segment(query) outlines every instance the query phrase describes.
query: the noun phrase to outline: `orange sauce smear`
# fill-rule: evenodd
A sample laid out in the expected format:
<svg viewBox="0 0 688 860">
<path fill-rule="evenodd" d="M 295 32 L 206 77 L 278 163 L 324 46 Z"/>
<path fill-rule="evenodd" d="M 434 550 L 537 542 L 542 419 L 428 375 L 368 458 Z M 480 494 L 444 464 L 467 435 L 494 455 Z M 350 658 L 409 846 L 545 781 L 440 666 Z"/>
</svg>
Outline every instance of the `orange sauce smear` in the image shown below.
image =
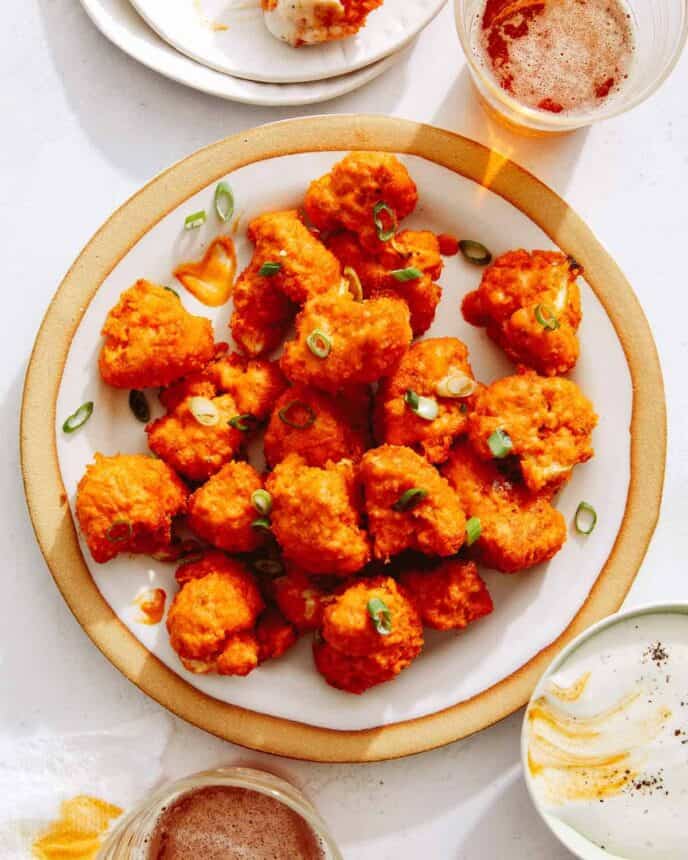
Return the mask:
<svg viewBox="0 0 688 860">
<path fill-rule="evenodd" d="M 134 602 L 140 610 L 141 614 L 140 621 L 145 624 L 152 625 L 159 624 L 164 615 L 166 599 L 166 592 L 160 588 L 146 590 L 138 595 Z"/>
<path fill-rule="evenodd" d="M 32 856 L 41 860 L 95 860 L 100 849 L 103 837 L 109 828 L 112 821 L 121 815 L 123 810 L 119 807 L 90 796 L 79 795 L 62 803 L 59 818 L 37 837 L 32 846 Z"/>
<path fill-rule="evenodd" d="M 201 260 L 183 263 L 175 269 L 174 275 L 187 290 L 206 306 L 216 307 L 225 304 L 231 296 L 237 265 L 235 246 L 231 237 L 222 235 L 215 238 Z"/>
</svg>

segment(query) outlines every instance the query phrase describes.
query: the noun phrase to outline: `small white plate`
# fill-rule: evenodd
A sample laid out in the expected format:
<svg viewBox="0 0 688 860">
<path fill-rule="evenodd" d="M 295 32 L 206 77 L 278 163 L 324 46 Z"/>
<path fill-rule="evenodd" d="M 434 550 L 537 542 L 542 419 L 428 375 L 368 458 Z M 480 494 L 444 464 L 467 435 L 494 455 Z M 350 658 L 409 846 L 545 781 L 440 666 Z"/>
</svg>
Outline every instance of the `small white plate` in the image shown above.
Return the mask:
<svg viewBox="0 0 688 860">
<path fill-rule="evenodd" d="M 373 80 L 410 53 L 412 46 L 396 53 L 358 71 L 328 80 L 297 84 L 272 84 L 255 82 L 229 76 L 202 65 L 177 51 L 156 35 L 136 12 L 127 0 L 81 0 L 83 7 L 98 29 L 115 45 L 134 59 L 164 76 L 194 89 L 232 101 L 262 106 L 295 106 L 322 102 L 348 93 Z"/>
<path fill-rule="evenodd" d="M 156 32 L 174 47 L 201 63 L 220 72 L 255 81 L 278 83 L 299 83 L 326 79 L 346 74 L 365 67 L 394 53 L 410 42 L 432 19 L 444 5 L 445 0 L 389 0 L 370 14 L 365 27 L 356 35 L 346 39 L 321 45 L 293 48 L 271 35 L 264 22 L 259 0 L 131 0 L 132 4 Z M 226 26 L 227 30 L 218 30 L 217 26 Z"/>
</svg>

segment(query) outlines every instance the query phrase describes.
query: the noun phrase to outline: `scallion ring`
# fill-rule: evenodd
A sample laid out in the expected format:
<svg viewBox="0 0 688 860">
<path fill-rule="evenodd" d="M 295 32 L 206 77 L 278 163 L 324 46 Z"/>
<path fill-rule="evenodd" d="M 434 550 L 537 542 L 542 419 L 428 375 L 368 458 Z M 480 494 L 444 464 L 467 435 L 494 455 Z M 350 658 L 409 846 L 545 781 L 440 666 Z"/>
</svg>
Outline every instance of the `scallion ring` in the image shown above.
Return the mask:
<svg viewBox="0 0 688 860">
<path fill-rule="evenodd" d="M 251 523 L 251 527 L 254 528 L 269 531 L 271 530 L 271 524 L 268 518 L 264 517 L 261 517 L 256 519 Z"/>
<path fill-rule="evenodd" d="M 418 395 L 414 390 L 408 389 L 404 397 L 405 402 L 414 413 L 425 420 L 432 421 L 437 418 L 439 411 L 439 406 L 434 398 Z"/>
<path fill-rule="evenodd" d="M 315 329 L 310 333 L 306 339 L 306 343 L 311 353 L 317 357 L 324 359 L 331 353 L 332 343 L 330 339 L 321 329 Z"/>
<path fill-rule="evenodd" d="M 130 409 L 136 419 L 142 423 L 147 423 L 150 419 L 150 408 L 145 395 L 142 391 L 134 389 L 130 391 L 128 400 Z"/>
<path fill-rule="evenodd" d="M 270 513 L 272 509 L 272 497 L 270 493 L 263 489 L 258 489 L 253 492 L 251 496 L 251 501 L 257 512 L 263 516 L 267 517 Z"/>
<path fill-rule="evenodd" d="M 173 294 L 177 299 L 181 301 L 181 298 L 179 293 L 174 288 L 167 286 L 162 287 L 167 291 Z"/>
<path fill-rule="evenodd" d="M 359 277 L 355 269 L 347 265 L 343 270 L 343 285 L 348 291 L 354 299 L 356 301 L 363 301 L 363 288 Z"/>
<path fill-rule="evenodd" d="M 414 487 L 405 491 L 398 500 L 392 505 L 392 509 L 397 512 L 407 512 L 413 509 L 427 497 L 428 491 L 418 487 Z"/>
<path fill-rule="evenodd" d="M 229 426 L 242 432 L 249 432 L 255 429 L 259 423 L 258 419 L 253 415 L 249 413 L 246 413 L 234 416 L 228 421 Z"/>
<path fill-rule="evenodd" d="M 315 423 L 317 415 L 314 409 L 309 405 L 299 400 L 294 400 L 278 411 L 278 417 L 286 424 L 297 429 L 307 429 Z M 306 413 L 305 419 L 300 421 L 295 419 L 294 413 L 298 411 L 302 411 Z"/>
<path fill-rule="evenodd" d="M 105 535 L 107 540 L 112 543 L 122 543 L 130 539 L 132 535 L 132 526 L 129 521 L 122 519 L 118 519 L 113 522 L 107 530 Z"/>
<path fill-rule="evenodd" d="M 423 276 L 423 272 L 419 269 L 415 267 L 406 267 L 408 268 L 397 269 L 390 272 L 391 276 L 396 280 L 400 282 L 407 282 L 421 278 Z"/>
<path fill-rule="evenodd" d="M 373 208 L 373 218 L 376 229 L 378 239 L 383 242 L 388 242 L 395 234 L 397 223 L 396 215 L 393 209 L 383 201 L 378 201 Z M 380 215 L 384 212 L 389 218 L 391 223 L 390 227 L 386 228 Z"/>
<path fill-rule="evenodd" d="M 270 277 L 276 275 L 281 269 L 283 265 L 279 262 L 271 261 L 265 261 L 261 266 L 259 270 L 259 275 L 261 276 Z"/>
<path fill-rule="evenodd" d="M 210 399 L 199 396 L 194 396 L 189 399 L 189 409 L 198 423 L 204 426 L 214 426 L 218 424 L 219 420 L 219 412 L 217 406 Z"/>
<path fill-rule="evenodd" d="M 186 230 L 199 229 L 206 221 L 207 216 L 205 210 L 201 210 L 191 214 L 185 218 L 184 229 Z"/>
<path fill-rule="evenodd" d="M 577 507 L 574 519 L 574 524 L 577 532 L 583 535 L 590 535 L 596 526 L 597 520 L 597 513 L 593 506 L 582 500 Z"/>
<path fill-rule="evenodd" d="M 537 321 L 544 329 L 551 331 L 558 329 L 560 325 L 559 321 L 553 313 L 546 305 L 539 304 L 535 307 L 534 314 Z"/>
<path fill-rule="evenodd" d="M 264 558 L 265 559 L 257 559 L 253 564 L 253 568 L 259 573 L 272 577 L 278 577 L 284 573 L 284 568 L 280 560 Z"/>
<path fill-rule="evenodd" d="M 487 443 L 494 458 L 498 459 L 502 459 L 509 455 L 513 447 L 513 443 L 509 435 L 501 428 L 497 428 L 488 438 Z"/>
<path fill-rule="evenodd" d="M 466 523 L 466 543 L 469 547 L 481 536 L 481 520 L 477 517 L 471 517 Z"/>
<path fill-rule="evenodd" d="M 233 193 L 229 185 L 223 181 L 216 186 L 214 197 L 214 203 L 216 214 L 221 221 L 226 222 L 231 219 L 234 211 L 234 198 Z"/>
<path fill-rule="evenodd" d="M 392 615 L 390 610 L 384 601 L 379 598 L 375 597 L 369 600 L 367 606 L 368 613 L 378 634 L 385 636 L 389 635 L 392 631 Z"/>
<path fill-rule="evenodd" d="M 484 266 L 491 262 L 492 256 L 490 252 L 482 243 L 472 240 L 460 240 L 458 244 L 463 257 L 469 262 L 475 265 Z"/>
<path fill-rule="evenodd" d="M 86 423 L 92 415 L 94 408 L 94 404 L 91 400 L 83 404 L 71 415 L 63 422 L 62 429 L 64 433 L 72 433 Z"/>
<path fill-rule="evenodd" d="M 476 381 L 466 373 L 459 371 L 453 371 L 448 374 L 439 381 L 436 385 L 436 392 L 438 396 L 447 398 L 458 399 L 467 397 L 474 393 L 477 387 Z"/>
</svg>

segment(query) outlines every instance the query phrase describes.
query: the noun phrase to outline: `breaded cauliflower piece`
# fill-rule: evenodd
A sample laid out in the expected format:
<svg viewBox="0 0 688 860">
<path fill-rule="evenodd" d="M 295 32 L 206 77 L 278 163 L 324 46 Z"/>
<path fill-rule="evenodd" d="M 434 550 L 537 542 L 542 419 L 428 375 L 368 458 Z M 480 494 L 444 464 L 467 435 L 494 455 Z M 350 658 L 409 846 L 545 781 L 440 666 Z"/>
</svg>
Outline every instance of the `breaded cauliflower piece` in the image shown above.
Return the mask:
<svg viewBox="0 0 688 860">
<path fill-rule="evenodd" d="M 194 412 L 199 412 L 198 398 L 188 397 L 172 411 L 147 425 L 146 430 L 150 449 L 184 477 L 193 482 L 202 482 L 217 472 L 239 452 L 243 441 L 243 433 L 228 423 L 239 414 L 232 395 L 227 394 L 212 398 L 204 398 L 201 412 L 212 408 L 214 417 L 211 424 L 201 423 Z"/>
<path fill-rule="evenodd" d="M 415 231 L 405 230 L 397 234 L 392 241 L 386 243 L 376 255 L 368 253 L 362 248 L 355 234 L 348 232 L 338 233 L 329 238 L 328 245 L 343 267 L 353 269 L 360 278 L 364 298 L 374 298 L 384 295 L 396 295 L 409 306 L 411 326 L 415 337 L 422 334 L 432 325 L 442 292 L 441 287 L 434 282 L 439 278 L 443 265 L 436 236 L 428 231 Z M 416 268 L 421 275 L 404 281 L 402 270 Z"/>
<path fill-rule="evenodd" d="M 485 270 L 479 288 L 465 296 L 462 307 L 464 317 L 470 324 L 486 327 L 488 335 L 501 347 L 512 361 L 534 369 L 542 375 L 553 376 L 567 373 L 576 363 L 580 351 L 576 333 L 581 321 L 580 293 L 575 279 L 584 272 L 579 264 L 559 252 L 545 251 L 526 251 L 521 249 L 502 254 Z"/>
<path fill-rule="evenodd" d="M 291 381 L 313 386 L 332 393 L 352 385 L 373 382 L 392 372 L 406 350 L 412 337 L 407 306 L 398 299 L 385 297 L 358 302 L 349 295 L 328 294 L 314 298 L 307 302 L 297 318 L 297 338 L 287 343 L 280 362 L 283 372 Z M 324 336 L 328 344 L 322 357 L 312 351 L 308 344 L 310 337 L 317 338 L 320 345 Z"/>
<path fill-rule="evenodd" d="M 489 460 L 494 456 L 488 441 L 497 430 L 506 433 L 512 443 L 508 453 L 518 458 L 525 483 L 533 493 L 547 488 L 552 493 L 568 480 L 574 466 L 590 459 L 594 453 L 591 442 L 591 434 L 598 420 L 591 403 L 571 380 L 557 377 L 542 377 L 532 372 L 506 377 L 476 392 L 472 411 L 469 416 L 468 435 L 474 449 L 482 459 Z"/>
<path fill-rule="evenodd" d="M 300 569 L 292 565 L 285 576 L 282 576 L 273 581 L 276 604 L 287 619 L 299 632 L 307 632 L 312 631 L 320 627 L 325 605 L 330 598 L 326 591 L 320 587 L 316 581 L 308 576 Z"/>
<path fill-rule="evenodd" d="M 469 443 L 462 441 L 453 448 L 448 460 L 440 469 L 455 490 L 467 517 L 477 517 L 480 521 L 480 536 L 468 551 L 480 563 L 505 573 L 514 573 L 549 560 L 562 548 L 567 536 L 566 524 L 562 514 L 552 506 L 547 493 L 532 493 L 523 485 L 509 480 L 502 475 L 493 463 L 480 460 L 473 451 Z"/>
<path fill-rule="evenodd" d="M 308 467 L 302 457 L 292 454 L 275 467 L 266 482 L 266 489 L 271 493 L 273 505 L 271 515 L 272 531 L 282 549 L 285 558 L 300 566 L 308 573 L 346 575 L 359 571 L 369 561 L 370 551 L 367 537 L 360 525 L 360 505 L 353 465 L 349 462 L 330 463 L 324 468 Z"/>
<path fill-rule="evenodd" d="M 287 333 L 293 321 L 297 308 L 276 285 L 271 278 L 260 274 L 261 263 L 251 262 L 238 278 L 233 289 L 233 311 L 230 321 L 230 327 L 233 339 L 242 351 L 250 356 L 256 357 L 268 354 L 278 347 Z"/>
<path fill-rule="evenodd" d="M 492 612 L 493 603 L 486 585 L 479 575 L 474 562 L 455 559 L 449 559 L 428 569 L 405 570 L 400 577 L 401 584 L 405 587 L 416 607 L 425 626 L 439 630 L 463 629 L 472 622 Z"/>
<path fill-rule="evenodd" d="M 140 280 L 121 295 L 117 304 L 110 310 L 102 330 L 104 339 L 99 358 L 99 368 L 103 380 L 114 387 L 136 389 L 164 386 L 181 377 L 201 368 L 213 357 L 214 345 L 212 326 L 208 319 L 189 314 L 173 292 L 145 280 Z"/>
<path fill-rule="evenodd" d="M 375 415 L 375 430 L 377 438 L 382 442 L 410 447 L 422 454 L 432 463 L 444 462 L 455 439 L 466 432 L 468 411 L 476 385 L 468 358 L 468 349 L 459 339 L 446 337 L 422 340 L 411 345 L 392 375 L 380 382 L 376 398 Z M 437 417 L 429 420 L 416 413 L 409 402 L 409 392 L 433 400 L 437 407 Z M 451 396 L 452 392 L 459 392 L 462 396 Z"/>
<path fill-rule="evenodd" d="M 374 557 L 385 561 L 406 549 L 413 549 L 425 554 L 445 557 L 455 554 L 464 542 L 465 532 L 465 518 L 457 497 L 447 481 L 421 456 L 408 447 L 385 445 L 366 453 L 361 462 L 359 473 L 363 485 L 369 532 L 373 542 Z M 405 505 L 407 494 L 412 490 L 419 490 L 427 495 L 413 498 Z"/>
<path fill-rule="evenodd" d="M 188 489 L 172 470 L 164 463 L 142 454 L 106 456 L 96 452 L 94 463 L 89 464 L 77 487 L 76 515 L 92 556 L 97 563 L 105 563 L 120 553 L 141 553 L 150 554 L 170 548 L 172 543 L 171 519 L 186 512 Z"/>
<path fill-rule="evenodd" d="M 269 606 L 261 615 L 258 620 L 255 633 L 258 644 L 258 658 L 261 663 L 269 659 L 274 659 L 281 656 L 296 643 L 297 637 L 295 629 L 283 616 L 278 609 Z"/>
<path fill-rule="evenodd" d="M 219 552 L 212 551 L 205 554 L 201 560 L 181 565 L 177 578 L 183 585 L 176 595 L 168 612 L 167 625 L 171 645 L 187 668 L 194 672 L 219 671 L 224 674 L 246 674 L 245 668 L 252 664 L 251 652 L 256 652 L 250 637 L 236 635 L 251 633 L 264 606 L 254 577 L 243 565 Z"/>
<path fill-rule="evenodd" d="M 226 464 L 190 497 L 188 507 L 188 525 L 195 534 L 214 546 L 231 553 L 251 552 L 263 543 L 264 535 L 260 529 L 252 527 L 252 523 L 260 516 L 252 500 L 253 493 L 263 488 L 261 477 L 251 465 L 242 461 L 233 461 Z"/>
<path fill-rule="evenodd" d="M 264 452 L 267 463 L 272 467 L 279 463 L 290 453 L 297 453 L 311 466 L 323 467 L 328 461 L 337 462 L 343 459 L 358 461 L 366 449 L 368 440 L 366 432 L 352 421 L 349 407 L 344 397 L 335 397 L 305 386 L 297 384 L 285 390 L 276 403 L 264 437 Z"/>
<path fill-rule="evenodd" d="M 186 668 L 194 672 L 216 670 L 218 674 L 244 677 L 256 668 L 259 662 L 259 644 L 253 631 L 245 631 L 230 636 L 215 663 L 211 662 L 182 660 Z"/>
<path fill-rule="evenodd" d="M 314 641 L 314 656 L 317 669 L 330 685 L 346 691 L 359 694 L 377 684 L 393 679 L 417 657 L 423 646 L 422 624 L 416 608 L 403 589 L 389 576 L 357 581 L 331 602 L 325 610 L 321 635 Z"/>
<path fill-rule="evenodd" d="M 273 36 L 295 47 L 316 44 L 342 39 L 355 34 L 364 26 L 368 14 L 382 4 L 383 0 L 319 0 L 314 4 L 298 4 L 290 0 L 261 0 L 265 24 Z"/>
<path fill-rule="evenodd" d="M 364 248 L 377 253 L 383 243 L 378 237 L 378 228 L 375 223 L 375 207 L 379 204 L 385 204 L 391 210 L 392 216 L 385 210 L 379 212 L 377 216 L 385 231 L 393 229 L 397 223 L 413 211 L 418 201 L 417 189 L 406 168 L 395 156 L 387 153 L 358 151 L 351 153 L 334 165 L 330 172 L 311 183 L 304 201 L 304 208 L 309 221 L 321 231 L 331 231 L 341 228 L 357 234 Z"/>
</svg>

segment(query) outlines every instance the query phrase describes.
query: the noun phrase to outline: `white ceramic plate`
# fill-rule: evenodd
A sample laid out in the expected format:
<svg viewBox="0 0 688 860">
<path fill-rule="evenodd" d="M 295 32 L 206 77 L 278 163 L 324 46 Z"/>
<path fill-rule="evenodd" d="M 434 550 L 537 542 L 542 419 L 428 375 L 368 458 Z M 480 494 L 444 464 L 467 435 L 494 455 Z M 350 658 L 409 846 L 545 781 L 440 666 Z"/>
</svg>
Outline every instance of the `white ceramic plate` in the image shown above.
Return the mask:
<svg viewBox="0 0 688 860">
<path fill-rule="evenodd" d="M 86 12 L 97 27 L 109 40 L 132 58 L 166 77 L 200 91 L 232 101 L 263 106 L 295 106 L 322 102 L 348 93 L 373 80 L 408 54 L 412 48 L 408 47 L 358 71 L 327 80 L 305 83 L 283 84 L 260 83 L 230 76 L 207 67 L 180 53 L 159 37 L 134 10 L 128 0 L 81 0 Z"/>
<path fill-rule="evenodd" d="M 428 632 L 425 652 L 395 683 L 382 685 L 357 698 L 330 688 L 313 669 L 309 638 L 305 638 L 284 658 L 265 665 L 245 679 L 194 675 L 184 670 L 170 646 L 164 624 L 152 627 L 138 623 L 133 598 L 143 586 L 163 587 L 169 595 L 175 594 L 174 567 L 140 557 L 123 557 L 103 566 L 93 563 L 84 545 L 83 554 L 99 589 L 121 620 L 150 651 L 191 684 L 213 696 L 251 710 L 336 729 L 362 729 L 428 715 L 475 696 L 518 670 L 565 629 L 588 595 L 613 546 L 623 518 L 629 484 L 632 385 L 624 351 L 600 302 L 586 284 L 582 284 L 584 319 L 581 331 L 581 357 L 573 377 L 598 407 L 601 421 L 594 437 L 596 459 L 577 469 L 557 502 L 569 524 L 580 500 L 591 502 L 599 512 L 599 523 L 590 538 L 573 534 L 552 563 L 516 576 L 484 572 L 496 607 L 493 614 L 460 634 Z M 58 455 L 64 484 L 72 504 L 77 483 L 96 451 L 107 453 L 147 451 L 144 428 L 131 417 L 126 394 L 103 385 L 96 370 L 102 322 L 121 292 L 140 277 L 171 285 L 173 268 L 182 260 L 198 257 L 219 229 L 214 216 L 199 231 L 183 232 L 184 215 L 199 209 L 212 210 L 213 185 L 198 193 L 148 231 L 106 278 L 85 313 L 70 347 L 57 403 Z M 516 247 L 551 248 L 550 240 L 525 215 L 502 198 L 432 162 L 415 157 L 403 157 L 419 187 L 420 206 L 405 225 L 477 238 L 497 254 Z M 244 230 L 250 218 L 266 210 L 297 206 L 310 180 L 324 173 L 339 156 L 327 152 L 284 156 L 247 165 L 228 176 L 242 220 L 236 246 L 241 265 L 247 264 L 252 251 Z M 441 281 L 445 292 L 429 336 L 454 335 L 468 343 L 475 375 L 486 382 L 514 371 L 512 367 L 482 331 L 465 324 L 459 313 L 460 296 L 477 285 L 482 271 L 456 257 L 448 259 Z M 81 432 L 66 436 L 58 430 L 63 420 L 87 399 L 96 402 L 95 414 Z M 229 306 L 213 312 L 184 292 L 183 303 L 191 311 L 213 317 L 217 340 L 228 339 Z"/>
<path fill-rule="evenodd" d="M 388 0 L 368 17 L 366 26 L 356 35 L 340 41 L 295 49 L 273 37 L 265 26 L 259 0 L 131 0 L 132 4 L 158 34 L 178 50 L 209 67 L 225 73 L 250 80 L 277 83 L 297 83 L 327 79 L 361 69 L 397 51 L 413 39 L 441 9 L 446 0 Z M 216 25 L 227 26 L 226 30 L 215 30 Z"/>
</svg>

